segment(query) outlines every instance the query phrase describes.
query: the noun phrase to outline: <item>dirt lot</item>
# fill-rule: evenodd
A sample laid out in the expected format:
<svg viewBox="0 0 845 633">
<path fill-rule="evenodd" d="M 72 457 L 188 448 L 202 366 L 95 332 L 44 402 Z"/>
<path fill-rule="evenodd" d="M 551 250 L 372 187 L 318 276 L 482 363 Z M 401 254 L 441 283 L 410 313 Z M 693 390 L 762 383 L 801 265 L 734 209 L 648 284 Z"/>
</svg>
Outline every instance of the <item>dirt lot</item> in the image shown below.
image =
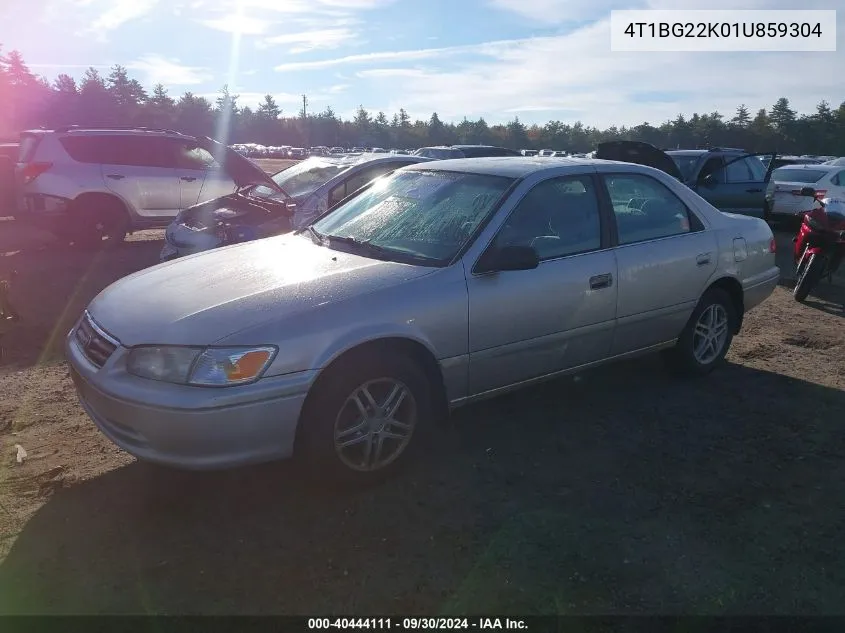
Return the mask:
<svg viewBox="0 0 845 633">
<path fill-rule="evenodd" d="M 0 272 L 14 266 L 20 275 L 12 296 L 24 319 L 7 345 L 9 355 L 0 371 L 0 557 L 0 612 L 59 613 L 464 613 L 468 612 L 549 613 L 845 613 L 845 548 L 840 532 L 845 520 L 845 446 L 842 439 L 845 398 L 845 279 L 822 287 L 803 307 L 790 299 L 789 235 L 779 236 L 785 281 L 766 304 L 749 314 L 724 369 L 701 381 L 675 382 L 653 357 L 602 369 L 462 410 L 430 456 L 382 487 L 354 494 L 335 493 L 301 483 L 285 464 L 214 474 L 178 474 L 165 487 L 144 467 L 106 441 L 78 407 L 61 355 L 61 340 L 85 304 L 110 281 L 155 262 L 162 242 L 157 231 L 136 235 L 114 253 L 93 256 L 55 247 L 43 236 L 7 221 L 0 224 Z M 15 462 L 15 443 L 24 446 L 29 455 L 21 466 Z"/>
</svg>

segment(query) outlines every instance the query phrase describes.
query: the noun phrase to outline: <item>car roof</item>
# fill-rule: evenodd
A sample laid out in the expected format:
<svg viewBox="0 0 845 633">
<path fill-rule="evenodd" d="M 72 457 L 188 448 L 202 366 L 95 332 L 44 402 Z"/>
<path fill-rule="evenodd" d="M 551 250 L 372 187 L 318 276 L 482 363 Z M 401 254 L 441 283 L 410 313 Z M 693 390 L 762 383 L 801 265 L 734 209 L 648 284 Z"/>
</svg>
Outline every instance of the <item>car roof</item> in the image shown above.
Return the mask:
<svg viewBox="0 0 845 633">
<path fill-rule="evenodd" d="M 505 156 L 503 157 L 484 157 L 438 160 L 425 163 L 425 169 L 429 169 L 518 178 L 524 177 L 532 173 L 564 166 L 572 166 L 590 164 L 616 164 L 616 161 L 609 161 L 594 159 L 575 159 L 558 157 L 538 159 L 533 157 L 515 156 Z"/>
<path fill-rule="evenodd" d="M 798 163 L 794 164 L 789 164 L 776 168 L 775 171 L 783 169 L 801 169 L 814 170 L 829 171 L 842 169 L 843 165 L 829 165 L 821 163 Z"/>
</svg>

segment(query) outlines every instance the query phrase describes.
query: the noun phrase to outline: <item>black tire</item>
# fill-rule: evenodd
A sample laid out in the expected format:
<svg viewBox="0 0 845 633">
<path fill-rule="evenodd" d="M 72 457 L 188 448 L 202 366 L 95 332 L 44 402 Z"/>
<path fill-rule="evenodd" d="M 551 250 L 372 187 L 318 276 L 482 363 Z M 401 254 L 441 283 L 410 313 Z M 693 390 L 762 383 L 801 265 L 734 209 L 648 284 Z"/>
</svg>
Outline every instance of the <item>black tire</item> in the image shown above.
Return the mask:
<svg viewBox="0 0 845 633">
<path fill-rule="evenodd" d="M 296 460 L 315 482 L 326 483 L 334 487 L 359 487 L 374 484 L 394 474 L 420 448 L 427 431 L 433 427 L 432 387 L 423 369 L 410 357 L 394 352 L 376 352 L 366 355 L 360 354 L 341 360 L 321 377 L 305 405 L 299 425 L 295 450 Z M 414 423 L 407 442 L 391 462 L 375 470 L 357 470 L 344 461 L 335 445 L 335 429 L 340 420 L 358 416 L 349 401 L 350 396 L 363 386 L 370 383 L 375 396 L 384 385 L 389 390 L 388 383 L 380 383 L 381 378 L 396 381 L 408 389 L 399 410 L 402 416 L 415 410 Z M 348 441 L 361 438 L 364 434 L 371 437 L 387 430 L 377 431 L 371 429 L 350 434 Z M 351 462 L 358 449 L 357 443 L 344 453 Z M 389 449 L 402 441 L 381 439 L 383 445 Z M 361 440 L 361 452 L 369 442 L 373 451 L 373 441 Z"/>
<path fill-rule="evenodd" d="M 824 257 L 817 254 L 811 254 L 806 264 L 799 271 L 798 279 L 793 290 L 793 296 L 796 301 L 800 302 L 804 302 L 809 294 L 821 279 L 825 268 L 825 261 Z"/>
<path fill-rule="evenodd" d="M 727 292 L 718 288 L 710 288 L 702 297 L 690 317 L 674 348 L 665 351 L 662 355 L 669 369 L 683 376 L 702 376 L 711 372 L 722 363 L 730 347 L 737 323 L 738 317 L 733 301 Z M 724 338 L 720 336 L 721 348 L 712 357 L 701 359 L 696 354 L 696 348 L 701 338 L 696 329 L 703 314 L 712 307 L 717 311 L 722 310 L 727 320 Z"/>
<path fill-rule="evenodd" d="M 93 203 L 77 202 L 72 206 L 70 215 L 72 223 L 70 230 L 70 240 L 77 246 L 81 248 L 98 250 L 104 248 L 113 248 L 123 242 L 128 230 L 128 221 L 125 210 L 120 202 L 108 200 L 99 200 Z"/>
</svg>

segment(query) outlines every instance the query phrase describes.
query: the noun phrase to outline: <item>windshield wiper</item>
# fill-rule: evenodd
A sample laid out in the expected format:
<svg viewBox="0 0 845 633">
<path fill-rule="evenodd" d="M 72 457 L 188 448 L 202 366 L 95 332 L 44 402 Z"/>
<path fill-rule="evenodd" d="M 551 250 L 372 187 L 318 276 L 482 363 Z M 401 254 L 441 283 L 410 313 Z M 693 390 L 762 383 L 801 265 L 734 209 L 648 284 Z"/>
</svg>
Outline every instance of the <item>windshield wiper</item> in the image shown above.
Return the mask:
<svg viewBox="0 0 845 633">
<path fill-rule="evenodd" d="M 317 244 L 323 246 L 325 245 L 325 236 L 309 225 L 300 230 L 296 231 L 296 234 L 309 233 L 313 241 Z"/>
<path fill-rule="evenodd" d="M 336 243 L 348 245 L 358 249 L 375 258 L 408 262 L 431 263 L 435 259 L 423 255 L 419 255 L 385 247 L 375 244 L 368 240 L 362 240 L 358 238 L 340 236 L 326 235 L 325 238 L 331 243 Z"/>
</svg>

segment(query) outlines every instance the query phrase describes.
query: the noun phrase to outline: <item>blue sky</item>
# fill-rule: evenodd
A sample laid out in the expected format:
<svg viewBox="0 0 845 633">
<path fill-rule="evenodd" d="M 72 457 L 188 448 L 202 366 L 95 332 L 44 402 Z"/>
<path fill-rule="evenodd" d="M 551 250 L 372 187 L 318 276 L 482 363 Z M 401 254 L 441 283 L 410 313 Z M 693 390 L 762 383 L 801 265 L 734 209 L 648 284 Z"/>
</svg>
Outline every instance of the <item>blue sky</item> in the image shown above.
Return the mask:
<svg viewBox="0 0 845 633">
<path fill-rule="evenodd" d="M 211 98 L 227 82 L 240 97 L 241 105 L 253 105 L 270 92 L 287 114 L 298 110 L 303 92 L 309 95 L 310 109 L 321 110 L 328 105 L 347 118 L 358 105 L 390 115 L 403 106 L 415 118 L 428 118 L 433 110 L 448 121 L 483 116 L 492 124 L 518 117 L 528 123 L 553 119 L 599 126 L 661 122 L 682 113 L 718 111 L 731 114 L 740 102 L 753 109 L 770 106 L 779 96 L 787 96 L 800 111 L 810 111 L 823 98 L 837 106 L 845 97 L 844 9 L 838 15 L 838 52 L 830 53 L 611 53 L 608 17 L 611 9 L 658 8 L 684 9 L 717 8 L 780 9 L 837 8 L 837 0 L 747 0 L 573 0 L 0 0 L 0 40 L 5 50 L 18 48 L 35 71 L 51 79 L 62 71 L 78 78 L 88 66 L 126 65 L 148 88 L 160 80 L 176 96 L 188 90 Z"/>
</svg>

